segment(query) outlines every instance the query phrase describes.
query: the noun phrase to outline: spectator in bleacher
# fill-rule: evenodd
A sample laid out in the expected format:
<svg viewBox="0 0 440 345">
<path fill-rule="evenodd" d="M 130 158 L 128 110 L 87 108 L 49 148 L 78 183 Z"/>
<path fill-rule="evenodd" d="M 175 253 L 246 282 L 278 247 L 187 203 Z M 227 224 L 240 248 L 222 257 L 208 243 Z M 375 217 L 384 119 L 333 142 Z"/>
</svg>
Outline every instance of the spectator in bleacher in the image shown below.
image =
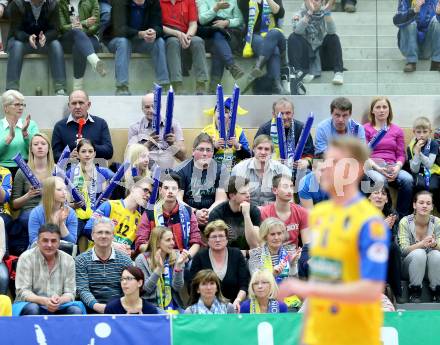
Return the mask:
<svg viewBox="0 0 440 345">
<path fill-rule="evenodd" d="M 0 0 L 0 18 L 2 18 L 5 16 L 5 12 L 7 5 L 8 7 L 9 0 Z M 3 44 L 2 39 L 1 28 L 0 31 L 0 55 L 3 54 L 5 54 L 4 49 L 5 48 Z"/>
<path fill-rule="evenodd" d="M 101 40 L 103 36 L 104 31 L 106 31 L 111 24 L 111 16 L 112 0 L 98 0 L 100 13 L 100 23 L 99 27 L 98 36 L 99 40 Z"/>
<path fill-rule="evenodd" d="M 56 176 L 52 176 L 47 178 L 43 181 L 43 185 L 41 193 L 41 203 L 30 212 L 28 226 L 29 238 L 29 244 L 33 245 L 38 238 L 38 232 L 41 226 L 47 223 L 51 223 L 57 225 L 60 230 L 60 239 L 71 243 L 76 244 L 77 240 L 77 229 L 78 221 L 74 210 L 70 207 L 66 205 L 67 199 L 67 191 L 63 179 Z"/>
<path fill-rule="evenodd" d="M 38 231 L 38 239 L 36 247 L 28 250 L 20 256 L 17 264 L 15 285 L 16 287 L 16 297 L 14 309 L 14 315 L 80 314 L 85 313 L 84 307 L 81 302 L 75 302 L 76 285 L 75 282 L 75 266 L 74 259 L 68 254 L 59 250 L 60 242 L 62 235 L 58 226 L 54 224 L 42 224 Z"/>
<path fill-rule="evenodd" d="M 272 84 L 272 94 L 288 94 L 281 84 L 280 75 L 281 67 L 287 66 L 286 45 L 286 40 L 280 28 L 285 12 L 283 5 L 282 0 L 269 0 L 266 2 L 252 2 L 251 8 L 248 0 L 238 0 L 238 5 L 243 15 L 246 31 L 246 43 L 243 52 L 243 56 L 248 58 L 255 55 L 257 58 L 255 65 L 252 69 L 246 76 L 245 84 L 241 91 L 244 93 L 253 85 L 256 80 L 264 75 L 264 66 L 266 66 L 266 75 Z"/>
<path fill-rule="evenodd" d="M 160 193 L 160 197 L 152 208 L 148 208 L 142 215 L 136 235 L 136 250 L 143 252 L 146 250 L 150 239 L 152 229 L 157 226 L 167 226 L 173 230 L 175 248 L 181 251 L 185 250 L 189 251 L 189 259 L 191 259 L 198 251 L 202 243 L 196 217 L 189 206 L 178 200 L 177 197 L 181 189 L 181 178 L 177 175 L 173 173 L 166 176 L 161 184 Z"/>
<path fill-rule="evenodd" d="M 222 295 L 219 278 L 213 270 L 209 269 L 205 269 L 198 272 L 192 280 L 191 285 L 190 306 L 185 311 L 186 314 L 235 314 L 235 307 Z"/>
<path fill-rule="evenodd" d="M 228 173 L 226 169 L 216 162 L 213 158 L 214 148 L 214 144 L 211 137 L 205 133 L 201 133 L 194 139 L 192 158 L 183 162 L 174 169 L 175 173 L 181 177 L 182 185 L 179 194 L 179 199 L 183 201 L 192 208 L 197 218 L 199 225 L 204 226 L 208 220 L 208 214 L 213 208 L 222 202 L 227 200 L 227 196 L 225 192 L 225 184 Z"/>
<path fill-rule="evenodd" d="M 244 131 L 239 125 L 235 124 L 234 135 L 229 140 L 226 138 L 220 138 L 219 127 L 219 114 L 216 104 L 212 115 L 213 119 L 212 123 L 204 128 L 202 132 L 211 136 L 214 143 L 214 158 L 218 164 L 228 164 L 230 168 L 240 161 L 251 157 L 251 152 L 249 146 L 249 144 Z M 229 131 L 230 127 L 232 99 L 229 97 L 224 100 L 224 108 L 225 122 L 226 136 L 229 136 Z M 237 115 L 238 117 L 239 108 L 237 108 Z"/>
<path fill-rule="evenodd" d="M 185 158 L 185 149 L 183 133 L 182 129 L 178 121 L 174 117 L 173 119 L 170 133 L 164 136 L 165 124 L 165 120 L 161 120 L 159 132 L 159 135 L 154 134 L 153 127 L 154 103 L 154 93 L 148 93 L 142 97 L 141 105 L 144 116 L 138 121 L 130 126 L 128 130 L 128 144 L 138 143 L 146 145 L 150 151 L 150 155 L 151 163 L 157 163 L 163 169 L 173 168 L 177 160 L 182 162 Z"/>
<path fill-rule="evenodd" d="M 391 239 L 389 251 L 387 281 L 395 297 L 399 299 L 402 295 L 401 276 L 401 250 L 397 243 L 397 236 L 399 220 L 396 212 L 392 207 L 392 201 L 390 191 L 388 187 L 384 186 L 383 187 L 372 191 L 368 198 L 372 204 L 378 208 L 383 214 L 385 223 L 386 223 L 391 231 Z"/>
<path fill-rule="evenodd" d="M 416 71 L 416 65 L 419 59 L 431 59 L 430 71 L 440 71 L 440 42 L 439 38 L 440 22 L 440 3 L 436 0 L 399 0 L 397 12 L 393 18 L 394 24 L 399 28 L 398 35 L 398 45 L 401 52 L 406 59 L 406 64 L 403 71 L 408 73 Z"/>
<path fill-rule="evenodd" d="M 249 253 L 250 257 L 248 262 L 249 270 L 253 274 L 258 270 L 265 269 L 269 270 L 274 276 L 278 284 L 285 278 L 297 275 L 297 267 L 296 263 L 297 257 L 300 251 L 297 246 L 289 244 L 285 244 L 285 239 L 289 237 L 284 222 L 277 218 L 269 217 L 264 220 L 260 226 L 259 235 L 261 245 L 257 248 L 251 249 Z"/>
<path fill-rule="evenodd" d="M 429 190 L 434 195 L 434 204 L 439 211 L 440 209 L 440 166 L 437 158 L 439 154 L 439 145 L 437 141 L 431 138 L 432 134 L 432 128 L 431 123 L 427 117 L 417 117 L 413 124 L 413 137 L 407 148 L 407 155 L 410 171 L 412 174 L 414 181 L 415 192 L 422 190 Z"/>
<path fill-rule="evenodd" d="M 110 51 L 115 54 L 115 63 L 116 95 L 131 95 L 129 88 L 129 66 L 131 54 L 133 52 L 143 53 L 147 52 L 151 54 L 155 73 L 156 82 L 161 85 L 169 85 L 170 81 L 166 62 L 165 47 L 164 41 L 162 37 L 163 33 L 159 0 L 119 0 L 112 3 L 112 25 L 110 30 L 107 30 L 105 40 Z"/>
<path fill-rule="evenodd" d="M 306 209 L 298 205 L 297 206 L 293 200 L 294 190 L 294 185 L 291 176 L 283 176 L 282 174 L 274 176 L 272 183 L 272 188 L 276 198 L 274 203 L 268 204 L 260 208 L 261 214 L 261 220 L 263 221 L 268 218 L 273 217 L 278 219 L 283 222 L 286 228 L 287 236 L 283 242 L 294 246 L 297 248 L 302 244 L 307 244 L 310 240 L 308 237 L 308 223 L 307 221 L 308 213 Z"/>
<path fill-rule="evenodd" d="M 132 266 L 127 266 L 122 272 L 120 280 L 122 289 L 124 296 L 120 298 L 116 298 L 108 302 L 105 307 L 104 314 L 158 314 L 158 309 L 146 300 L 140 297 L 143 287 L 145 279 L 142 271 L 140 268 Z"/>
<path fill-rule="evenodd" d="M 169 73 L 171 82 L 177 94 L 182 92 L 183 88 L 182 69 L 182 53 L 186 54 L 191 53 L 196 83 L 196 94 L 204 94 L 206 91 L 206 83 L 208 80 L 208 71 L 205 48 L 205 43 L 203 39 L 197 35 L 197 25 L 198 15 L 195 0 L 180 0 L 176 1 L 166 0 L 160 0 L 160 4 L 162 11 L 162 21 L 166 44 L 166 54 Z"/>
<path fill-rule="evenodd" d="M 372 151 L 367 167 L 366 175 L 373 180 L 373 184 L 383 185 L 386 183 L 398 186 L 398 195 L 396 209 L 400 219 L 409 214 L 410 206 L 410 201 L 412 197 L 413 185 L 413 178 L 407 171 L 401 170 L 406 160 L 405 153 L 405 143 L 403 129 L 392 123 L 393 117 L 393 113 L 390 101 L 385 97 L 377 97 L 371 102 L 370 107 L 369 118 L 370 122 L 364 125 L 367 142 L 370 142 L 377 133 L 383 128 L 387 128 L 387 133 Z"/>
<path fill-rule="evenodd" d="M 320 175 L 320 171 L 318 166 L 318 168 L 307 174 L 300 180 L 298 190 L 298 195 L 301 206 L 307 209 L 313 209 L 314 205 L 322 201 L 328 200 L 328 195 L 321 187 L 319 183 Z"/>
<path fill-rule="evenodd" d="M 287 306 L 283 301 L 278 301 L 276 297 L 278 289 L 275 279 L 271 271 L 266 269 L 256 270 L 252 275 L 249 285 L 249 299 L 241 303 L 240 313 L 258 314 L 267 313 L 285 313 L 289 310 Z"/>
<path fill-rule="evenodd" d="M 179 292 L 184 286 L 184 268 L 185 264 L 191 257 L 190 252 L 184 249 L 180 252 L 175 249 L 174 233 L 172 229 L 164 226 L 155 226 L 151 232 L 151 237 L 147 246 L 146 252 L 141 254 L 136 258 L 135 263 L 143 272 L 145 276 L 145 281 L 142 289 L 143 297 L 149 302 L 166 311 L 174 311 L 183 309 L 183 304 L 180 298 Z"/>
<path fill-rule="evenodd" d="M 236 176 L 232 176 L 229 178 L 227 191 L 228 201 L 225 201 L 215 207 L 209 214 L 208 223 L 219 219 L 224 221 L 229 225 L 228 234 L 228 245 L 231 247 L 237 247 L 242 250 L 246 250 L 257 247 L 259 242 L 258 233 L 258 228 L 261 222 L 260 217 L 260 211 L 257 206 L 250 204 L 250 194 L 249 179 L 243 178 Z"/>
<path fill-rule="evenodd" d="M 432 215 L 433 205 L 432 194 L 427 191 L 420 191 L 415 195 L 413 204 L 414 214 L 404 217 L 399 224 L 399 243 L 404 257 L 403 262 L 403 273 L 409 280 L 410 302 L 417 303 L 421 303 L 422 284 L 427 270 L 429 285 L 433 294 L 433 300 L 440 303 L 440 248 L 439 244 L 440 238 L 440 219 Z"/>
<path fill-rule="evenodd" d="M 24 160 L 28 160 L 29 145 L 30 141 L 35 133 L 39 131 L 37 124 L 27 115 L 25 119 L 21 119 L 26 106 L 24 96 L 19 92 L 14 90 L 10 90 L 2 93 L 2 102 L 4 114 L 5 115 L 1 122 L 0 143 L 0 165 L 10 170 L 13 177 L 18 169 L 16 162 L 12 159 L 17 153 L 21 154 Z"/>
<path fill-rule="evenodd" d="M 99 217 L 94 223 L 92 234 L 92 238 L 94 242 L 94 247 L 78 256 L 75 261 L 76 273 L 77 292 L 81 300 L 86 306 L 89 312 L 96 313 L 104 313 L 106 305 L 109 301 L 122 295 L 122 290 L 120 282 L 121 273 L 128 266 L 134 265 L 129 256 L 118 250 L 113 248 L 112 244 L 114 236 L 114 226 L 112 220 L 104 217 Z"/>
<path fill-rule="evenodd" d="M 9 55 L 8 60 L 6 82 L 6 89 L 18 90 L 20 87 L 20 78 L 24 55 L 32 53 L 39 53 L 48 54 L 51 73 L 54 83 L 55 95 L 65 95 L 66 89 L 66 75 L 63 49 L 58 37 L 60 26 L 58 1 L 54 0 L 18 0 L 12 2 L 8 7 L 8 12 L 10 20 L 10 26 L 7 49 Z"/>
<path fill-rule="evenodd" d="M 29 243 L 28 224 L 31 211 L 38 206 L 41 200 L 41 190 L 33 187 L 23 173 L 20 168 L 15 175 L 13 182 L 12 197 L 12 205 L 13 209 L 19 212 L 18 219 L 16 219 L 9 235 L 9 247 L 11 254 L 19 255 L 28 248 Z M 35 177 L 41 182 L 52 175 L 54 168 L 54 163 L 50 141 L 48 137 L 42 133 L 37 133 L 32 137 L 29 149 L 29 156 L 28 165 Z"/>
<path fill-rule="evenodd" d="M 105 189 L 114 174 L 110 169 L 103 167 L 95 166 L 94 159 L 96 155 L 96 148 L 93 142 L 88 139 L 80 139 L 76 148 L 78 155 L 78 164 L 72 164 L 66 174 L 72 183 L 83 197 L 85 201 L 85 210 L 80 207 L 84 206 L 79 202 L 75 202 L 74 200 L 70 200 L 70 205 L 75 211 L 78 221 L 77 237 L 78 241 L 83 233 L 85 225 L 92 215 L 96 200 Z"/>
<path fill-rule="evenodd" d="M 305 0 L 303 5 L 298 13 L 293 16 L 293 33 L 289 36 L 288 43 L 288 53 L 290 65 L 306 74 L 303 80 L 305 82 L 310 82 L 315 78 L 321 76 L 321 71 L 325 71 L 329 70 L 334 72 L 334 76 L 332 82 L 335 85 L 343 85 L 343 66 L 342 49 L 339 37 L 336 33 L 336 26 L 330 11 L 335 0 L 332 0 L 326 3 L 322 0 Z"/>
<path fill-rule="evenodd" d="M 140 207 L 146 207 L 146 205 L 151 193 L 151 186 L 146 180 L 139 177 L 134 177 L 132 186 L 128 188 L 128 194 L 124 199 L 116 200 L 108 200 L 101 204 L 95 211 L 88 221 L 84 228 L 84 235 L 90 236 L 96 220 L 103 217 L 110 218 L 115 226 L 115 231 L 113 241 L 113 247 L 126 254 L 131 256 L 133 247 L 136 237 L 137 228 L 141 218 L 141 215 L 139 211 Z"/>
<path fill-rule="evenodd" d="M 228 1 L 202 0 L 197 0 L 198 13 L 200 26 L 198 28 L 198 32 L 202 38 L 210 40 L 212 57 L 211 60 L 211 72 L 209 88 L 209 93 L 215 94 L 216 90 L 217 84 L 221 84 L 224 68 L 228 69 L 231 75 L 234 80 L 241 78 L 244 74 L 242 67 L 236 62 L 233 55 L 233 51 L 237 52 L 243 47 L 242 43 L 243 39 L 243 25 L 244 27 L 243 17 L 236 0 Z"/>
<path fill-rule="evenodd" d="M 62 35 L 60 39 L 65 53 L 72 53 L 73 67 L 73 90 L 80 90 L 84 89 L 84 82 L 83 78 L 86 70 L 86 63 L 88 62 L 92 68 L 103 78 L 106 74 L 105 64 L 96 54 L 101 48 L 97 36 L 100 21 L 98 0 L 73 1 L 67 0 L 59 0 L 60 30 Z"/>
<path fill-rule="evenodd" d="M 236 311 L 240 312 L 240 304 L 246 297 L 249 280 L 249 272 L 246 266 L 245 259 L 241 252 L 238 248 L 232 248 L 227 246 L 228 240 L 228 225 L 222 220 L 216 220 L 208 224 L 205 229 L 204 234 L 208 241 L 208 247 L 200 251 L 193 259 L 190 271 L 192 280 L 198 272 L 204 269 L 210 269 L 214 271 L 220 280 L 220 289 L 224 297 L 231 301 Z"/>
<path fill-rule="evenodd" d="M 0 295 L 6 295 L 8 290 L 9 282 L 9 272 L 7 267 L 3 260 L 5 258 L 7 249 L 7 240 L 6 235 L 5 224 L 2 218 L 0 218 Z"/>
<path fill-rule="evenodd" d="M 363 126 L 359 124 L 351 118 L 352 114 L 352 104 L 350 100 L 344 97 L 338 97 L 333 100 L 330 106 L 331 118 L 324 120 L 317 125 L 315 140 L 315 155 L 319 157 L 325 152 L 331 139 L 337 136 L 344 135 L 351 135 L 357 137 L 362 141 L 365 141 L 365 130 Z"/>
<path fill-rule="evenodd" d="M 292 101 L 285 97 L 278 99 L 272 104 L 272 119 L 261 125 L 256 134 L 255 138 L 262 134 L 270 136 L 275 147 L 273 157 L 273 159 L 280 160 L 278 141 L 278 136 L 276 122 L 277 115 L 281 113 L 283 119 L 288 157 L 293 157 L 294 152 L 300 136 L 304 127 L 304 124 L 298 120 L 294 118 L 294 106 Z M 314 153 L 314 147 L 311 133 L 307 138 L 303 153 L 301 159 L 294 163 L 294 168 L 303 169 L 311 168 L 311 163 Z"/>
<path fill-rule="evenodd" d="M 275 196 L 272 190 L 272 181 L 274 176 L 280 174 L 291 176 L 292 172 L 288 167 L 271 158 L 274 151 L 274 145 L 270 136 L 262 134 L 255 138 L 253 145 L 253 151 L 254 157 L 245 160 L 237 164 L 233 169 L 231 175 L 234 176 L 239 176 L 250 180 L 250 189 L 251 199 L 250 201 L 252 205 L 263 206 L 268 203 L 275 201 Z"/>
<path fill-rule="evenodd" d="M 55 160 L 57 161 L 67 144 L 71 151 L 70 158 L 78 158 L 78 154 L 76 147 L 80 139 L 86 138 L 94 142 L 96 149 L 96 158 L 111 159 L 113 155 L 113 147 L 109 129 L 107 123 L 104 119 L 94 115 L 92 116 L 89 112 L 91 104 L 88 94 L 83 90 L 76 90 L 71 93 L 69 97 L 69 109 L 70 113 L 67 119 L 64 118 L 55 124 L 52 136 L 52 146 Z M 80 119 L 85 120 L 85 124 L 80 127 Z M 79 136 L 79 129 L 82 128 L 81 138 Z"/>
</svg>

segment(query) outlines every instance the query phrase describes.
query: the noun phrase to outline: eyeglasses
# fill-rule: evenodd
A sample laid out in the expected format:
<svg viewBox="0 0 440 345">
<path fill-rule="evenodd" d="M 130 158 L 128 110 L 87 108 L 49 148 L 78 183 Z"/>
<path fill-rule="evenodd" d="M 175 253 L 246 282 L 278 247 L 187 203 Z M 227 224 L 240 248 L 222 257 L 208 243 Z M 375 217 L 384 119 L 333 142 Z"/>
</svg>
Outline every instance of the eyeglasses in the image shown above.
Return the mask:
<svg viewBox="0 0 440 345">
<path fill-rule="evenodd" d="M 271 284 L 267 281 L 257 281 L 259 282 L 255 282 L 251 285 L 255 286 L 259 286 L 260 285 L 265 286 Z"/>
<path fill-rule="evenodd" d="M 223 240 L 227 237 L 224 235 L 212 235 L 214 236 L 210 236 L 209 239 L 211 239 L 215 241 L 218 240 Z"/>
<path fill-rule="evenodd" d="M 130 282 L 134 280 L 136 280 L 136 278 L 134 277 L 123 277 L 119 280 L 122 282 Z"/>
<path fill-rule="evenodd" d="M 208 153 L 212 153 L 213 151 L 213 149 L 211 148 L 196 148 L 195 150 L 202 153 L 204 152 Z"/>
<path fill-rule="evenodd" d="M 26 105 L 25 103 L 11 103 L 13 104 L 9 104 L 15 107 L 24 107 L 25 109 Z"/>
</svg>

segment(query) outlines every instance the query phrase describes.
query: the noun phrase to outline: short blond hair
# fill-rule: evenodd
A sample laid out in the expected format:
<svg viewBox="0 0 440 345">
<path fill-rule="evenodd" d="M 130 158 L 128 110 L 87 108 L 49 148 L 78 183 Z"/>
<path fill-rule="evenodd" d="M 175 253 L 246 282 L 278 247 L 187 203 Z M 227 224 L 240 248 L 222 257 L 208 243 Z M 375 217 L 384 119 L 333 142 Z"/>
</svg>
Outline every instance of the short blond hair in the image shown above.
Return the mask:
<svg viewBox="0 0 440 345">
<path fill-rule="evenodd" d="M 215 231 L 224 231 L 226 238 L 228 238 L 229 231 L 229 227 L 228 226 L 223 220 L 219 219 L 218 219 L 208 223 L 206 227 L 205 226 L 204 234 L 207 239 L 209 239 L 210 234 Z"/>
<path fill-rule="evenodd" d="M 416 118 L 413 123 L 413 130 L 420 129 L 424 129 L 431 130 L 432 128 L 432 126 L 430 120 L 426 117 L 422 116 Z"/>
<path fill-rule="evenodd" d="M 371 151 L 368 146 L 356 137 L 348 136 L 340 136 L 333 138 L 330 142 L 329 146 L 333 147 L 348 153 L 348 157 L 353 158 L 359 162 L 362 167 L 365 162 L 369 159 Z"/>
<path fill-rule="evenodd" d="M 260 134 L 262 135 L 257 136 L 254 141 L 253 143 L 253 147 L 252 148 L 254 149 L 259 145 L 262 143 L 267 142 L 271 144 L 271 150 L 273 153 L 274 149 L 274 145 L 270 136 L 264 134 Z"/>
<path fill-rule="evenodd" d="M 259 237 L 261 242 L 265 242 L 267 241 L 267 237 L 271 229 L 275 227 L 280 227 L 282 230 L 284 235 L 286 236 L 287 234 L 287 230 L 285 224 L 280 219 L 273 217 L 269 217 L 262 222 L 259 229 Z"/>
<path fill-rule="evenodd" d="M 268 297 L 270 299 L 276 299 L 278 291 L 278 289 L 273 273 L 266 269 L 260 269 L 256 271 L 255 271 L 252 276 L 250 281 L 248 290 L 249 298 L 254 299 L 256 298 L 254 289 L 253 288 L 254 283 L 258 280 L 263 280 L 268 281 L 270 285 L 270 289 Z"/>
<path fill-rule="evenodd" d="M 23 102 L 24 100 L 24 95 L 18 91 L 16 90 L 6 90 L 2 95 L 2 102 L 3 106 L 7 106 L 11 104 L 16 100 Z"/>
</svg>

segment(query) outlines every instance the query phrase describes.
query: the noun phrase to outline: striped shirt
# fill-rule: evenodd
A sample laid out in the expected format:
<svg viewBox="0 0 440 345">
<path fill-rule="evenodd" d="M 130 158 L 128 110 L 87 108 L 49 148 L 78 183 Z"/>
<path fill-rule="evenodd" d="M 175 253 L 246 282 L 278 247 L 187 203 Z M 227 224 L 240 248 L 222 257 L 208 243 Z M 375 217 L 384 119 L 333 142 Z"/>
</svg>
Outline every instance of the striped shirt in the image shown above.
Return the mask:
<svg viewBox="0 0 440 345">
<path fill-rule="evenodd" d="M 82 302 L 92 310 L 94 303 L 106 303 L 114 298 L 120 297 L 122 293 L 120 282 L 121 275 L 123 268 L 134 265 L 130 257 L 119 251 L 113 249 L 109 259 L 105 262 L 101 261 L 96 254 L 94 248 L 76 257 L 76 275 L 77 291 Z"/>
<path fill-rule="evenodd" d="M 75 267 L 73 258 L 65 252 L 58 250 L 56 256 L 56 263 L 50 273 L 48 267 L 46 260 L 37 246 L 28 250 L 21 255 L 18 261 L 16 272 L 16 301 L 27 301 L 29 296 L 35 295 L 39 296 L 50 297 L 54 295 L 69 297 L 73 302 L 75 294 Z"/>
</svg>

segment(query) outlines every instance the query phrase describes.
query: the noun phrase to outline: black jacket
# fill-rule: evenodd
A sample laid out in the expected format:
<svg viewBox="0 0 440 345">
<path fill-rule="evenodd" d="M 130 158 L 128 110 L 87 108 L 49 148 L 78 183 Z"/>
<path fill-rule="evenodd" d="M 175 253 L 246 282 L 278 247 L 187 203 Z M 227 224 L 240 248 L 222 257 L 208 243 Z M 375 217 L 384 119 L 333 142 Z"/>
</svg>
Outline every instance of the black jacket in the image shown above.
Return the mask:
<svg viewBox="0 0 440 345">
<path fill-rule="evenodd" d="M 118 0 L 113 3 L 111 13 L 112 23 L 109 29 L 104 33 L 105 39 L 110 39 L 114 37 L 121 37 L 132 38 L 137 37 L 139 31 L 136 29 L 129 26 L 131 11 L 131 6 L 132 0 Z M 156 37 L 159 37 L 163 35 L 162 16 L 160 4 L 159 0 L 146 0 L 145 4 L 146 8 L 145 14 L 140 31 L 146 30 L 150 28 L 156 30 Z"/>
<path fill-rule="evenodd" d="M 32 34 L 38 35 L 42 31 L 46 37 L 46 44 L 54 40 L 58 37 L 60 24 L 58 10 L 58 4 L 56 0 L 47 0 L 42 6 L 41 13 L 37 21 L 35 20 L 30 3 L 23 0 L 14 0 L 9 5 L 7 10 L 10 21 L 10 28 L 8 38 L 14 37 L 17 40 L 24 42 L 28 42 L 29 38 Z"/>
</svg>

